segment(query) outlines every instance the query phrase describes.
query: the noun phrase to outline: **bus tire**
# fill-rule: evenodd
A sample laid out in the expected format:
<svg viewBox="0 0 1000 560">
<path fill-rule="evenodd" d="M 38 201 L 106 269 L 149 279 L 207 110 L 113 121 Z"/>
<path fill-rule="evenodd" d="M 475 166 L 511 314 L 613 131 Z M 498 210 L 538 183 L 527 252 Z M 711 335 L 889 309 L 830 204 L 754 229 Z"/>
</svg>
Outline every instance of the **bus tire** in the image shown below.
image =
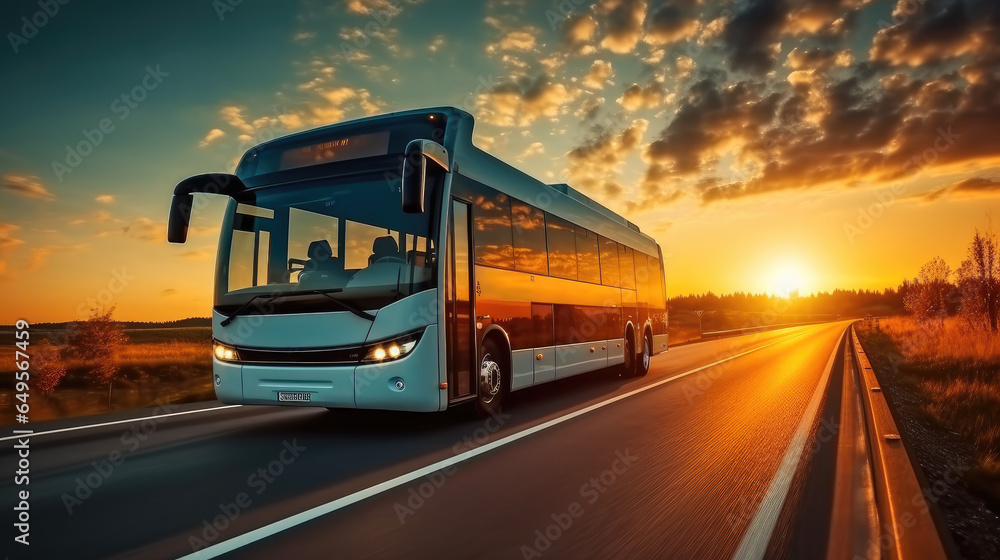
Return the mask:
<svg viewBox="0 0 1000 560">
<path fill-rule="evenodd" d="M 648 373 L 651 359 L 652 343 L 652 339 L 647 331 L 644 335 L 644 342 L 643 347 L 640 352 L 636 355 L 635 376 L 638 377 L 643 377 Z"/>
<path fill-rule="evenodd" d="M 510 375 L 509 361 L 492 338 L 488 338 L 483 342 L 478 380 L 477 397 L 475 404 L 476 411 L 482 418 L 494 416 L 500 413 Z"/>
</svg>

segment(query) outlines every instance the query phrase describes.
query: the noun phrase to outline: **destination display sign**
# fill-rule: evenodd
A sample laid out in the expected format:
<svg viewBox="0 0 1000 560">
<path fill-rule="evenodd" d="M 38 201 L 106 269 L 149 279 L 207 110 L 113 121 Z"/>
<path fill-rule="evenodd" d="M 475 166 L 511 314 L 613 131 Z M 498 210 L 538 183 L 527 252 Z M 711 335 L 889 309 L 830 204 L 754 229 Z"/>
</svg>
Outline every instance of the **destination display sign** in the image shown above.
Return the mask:
<svg viewBox="0 0 1000 560">
<path fill-rule="evenodd" d="M 389 130 L 373 133 L 353 136 L 330 140 L 285 150 L 280 157 L 279 170 L 284 170 L 388 154 Z"/>
</svg>

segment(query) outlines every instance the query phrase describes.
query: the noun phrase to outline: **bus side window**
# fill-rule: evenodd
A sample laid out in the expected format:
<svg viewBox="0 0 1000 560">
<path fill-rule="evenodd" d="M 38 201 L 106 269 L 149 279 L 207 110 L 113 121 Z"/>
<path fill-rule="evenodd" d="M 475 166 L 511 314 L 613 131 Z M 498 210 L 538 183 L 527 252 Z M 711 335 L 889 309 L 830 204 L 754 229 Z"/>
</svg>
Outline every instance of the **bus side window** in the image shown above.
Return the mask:
<svg viewBox="0 0 1000 560">
<path fill-rule="evenodd" d="M 577 279 L 577 254 L 574 229 L 573 224 L 546 213 L 546 234 L 548 250 L 549 271 L 551 276 L 575 280 Z"/>
<path fill-rule="evenodd" d="M 619 245 L 619 257 L 620 271 L 621 287 L 627 289 L 636 289 L 636 282 L 634 264 L 633 260 L 634 252 L 632 249 L 623 245 Z"/>
<path fill-rule="evenodd" d="M 578 265 L 578 278 L 582 281 L 600 284 L 601 280 L 601 274 L 599 253 L 598 238 L 597 234 L 591 231 L 578 227 L 576 229 L 576 246 Z"/>
<path fill-rule="evenodd" d="M 618 253 L 617 242 L 603 237 L 599 237 L 600 247 L 601 274 L 602 284 L 609 286 L 620 287 Z"/>
<path fill-rule="evenodd" d="M 635 253 L 636 291 L 637 305 L 641 308 L 650 306 L 650 292 L 651 276 L 653 271 L 648 268 L 647 261 L 651 259 L 647 254 L 641 253 Z M 640 310 L 640 317 L 645 317 L 644 312 Z"/>
<path fill-rule="evenodd" d="M 520 271 L 544 274 L 548 274 L 548 270 L 546 254 L 546 235 L 544 213 L 540 210 L 530 205 L 511 198 L 511 209 L 513 228 L 513 246 L 515 269 Z"/>
<path fill-rule="evenodd" d="M 510 269 L 514 268 L 510 206 L 509 198 L 504 194 L 489 189 L 490 195 L 479 194 L 474 197 L 475 203 L 473 215 L 474 219 L 475 263 Z"/>
</svg>

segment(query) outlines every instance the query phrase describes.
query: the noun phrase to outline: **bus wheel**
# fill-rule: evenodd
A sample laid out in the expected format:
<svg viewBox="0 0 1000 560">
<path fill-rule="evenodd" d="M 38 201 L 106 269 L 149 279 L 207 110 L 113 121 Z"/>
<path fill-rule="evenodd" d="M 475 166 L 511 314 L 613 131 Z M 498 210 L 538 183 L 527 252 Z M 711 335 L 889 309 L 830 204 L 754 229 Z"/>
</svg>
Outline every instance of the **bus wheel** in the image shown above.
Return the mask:
<svg viewBox="0 0 1000 560">
<path fill-rule="evenodd" d="M 648 373 L 650 365 L 651 355 L 652 341 L 650 336 L 647 333 L 644 337 L 644 342 L 642 351 L 637 356 L 635 370 L 635 375 L 638 377 L 643 377 Z"/>
<path fill-rule="evenodd" d="M 492 340 L 486 340 L 483 345 L 483 353 L 480 364 L 479 381 L 476 404 L 476 410 L 483 417 L 494 416 L 500 412 L 505 389 L 505 385 L 509 372 L 504 359 L 496 345 Z"/>
<path fill-rule="evenodd" d="M 632 377 L 635 373 L 636 356 L 633 339 L 635 337 L 630 333 L 624 337 L 624 361 L 618 372 L 619 377 Z"/>
</svg>

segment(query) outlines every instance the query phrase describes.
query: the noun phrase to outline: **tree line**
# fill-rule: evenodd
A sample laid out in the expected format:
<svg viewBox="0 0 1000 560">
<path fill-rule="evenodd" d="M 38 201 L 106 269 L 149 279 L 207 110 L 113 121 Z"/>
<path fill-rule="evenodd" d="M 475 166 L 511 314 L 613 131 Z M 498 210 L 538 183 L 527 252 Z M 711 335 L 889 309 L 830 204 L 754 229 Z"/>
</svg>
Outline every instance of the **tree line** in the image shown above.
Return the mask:
<svg viewBox="0 0 1000 560">
<path fill-rule="evenodd" d="M 946 316 L 959 316 L 972 327 L 997 332 L 1000 307 L 1000 260 L 997 237 L 989 221 L 984 231 L 977 228 L 966 250 L 966 257 L 955 272 L 940 256 L 934 257 L 922 266 L 916 278 L 904 282 L 901 287 L 905 311 L 922 321 L 938 320 L 943 322 Z"/>
</svg>

